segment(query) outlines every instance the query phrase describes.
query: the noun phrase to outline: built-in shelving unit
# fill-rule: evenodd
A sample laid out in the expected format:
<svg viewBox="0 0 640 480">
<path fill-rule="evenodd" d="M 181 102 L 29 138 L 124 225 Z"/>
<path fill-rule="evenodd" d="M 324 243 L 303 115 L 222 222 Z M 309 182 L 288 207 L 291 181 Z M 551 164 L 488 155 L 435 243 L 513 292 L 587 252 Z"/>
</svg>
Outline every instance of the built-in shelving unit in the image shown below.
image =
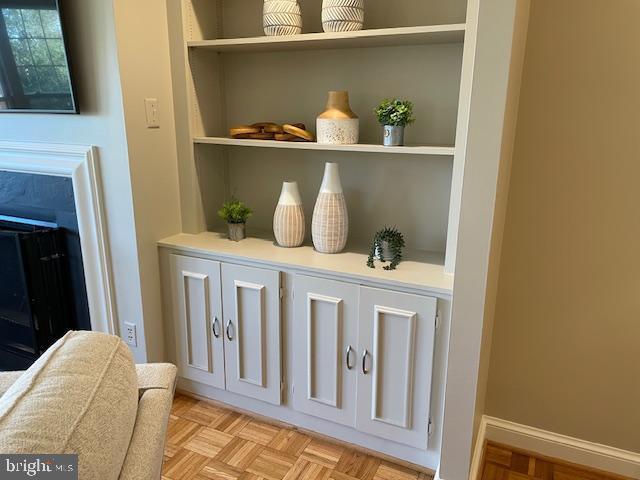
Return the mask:
<svg viewBox="0 0 640 480">
<path fill-rule="evenodd" d="M 237 139 L 225 137 L 195 137 L 193 140 L 195 144 L 222 145 L 230 146 L 272 148 L 325 151 L 370 153 L 385 154 L 432 155 L 437 156 L 453 156 L 455 153 L 455 147 L 451 146 L 411 146 L 387 147 L 380 145 L 371 144 L 337 145 L 319 144 L 315 142 L 286 142 L 271 140 L 263 140 Z"/>
<path fill-rule="evenodd" d="M 263 231 L 271 228 L 273 212 L 282 181 L 298 180 L 307 218 L 307 241 L 311 241 L 310 221 L 325 162 L 339 162 L 351 222 L 350 245 L 368 244 L 374 232 L 385 225 L 396 225 L 405 235 L 408 250 L 433 251 L 443 258 L 448 254 L 447 236 L 455 206 L 450 197 L 460 190 L 454 175 L 458 151 L 456 145 L 464 47 L 467 35 L 466 0 L 449 0 L 442 5 L 413 0 L 389 8 L 389 2 L 374 0 L 367 2 L 365 30 L 331 33 L 322 32 L 320 21 L 321 0 L 307 0 L 303 6 L 303 35 L 264 37 L 262 30 L 262 0 L 248 0 L 242 4 L 229 0 L 185 0 L 184 45 L 189 121 L 181 125 L 189 139 L 196 168 L 191 185 L 199 185 L 202 198 L 194 206 L 196 213 L 186 212 L 186 217 L 195 216 L 199 221 L 186 232 L 221 231 L 224 227 L 215 213 L 226 196 L 235 195 L 255 209 L 249 227 Z M 348 89 L 352 108 L 360 118 L 360 144 L 351 145 L 327 145 L 314 142 L 291 142 L 228 138 L 229 127 L 267 121 L 279 123 L 304 123 L 308 130 L 315 131 L 316 116 L 324 109 L 328 90 Z M 381 100 L 391 96 L 414 101 L 418 121 L 406 130 L 406 146 L 383 147 L 381 130 L 372 111 Z M 451 261 L 442 269 L 451 274 Z M 402 263 L 399 272 L 409 268 L 409 263 Z M 239 254 L 243 246 L 234 247 Z"/>
<path fill-rule="evenodd" d="M 188 47 L 205 49 L 221 53 L 234 52 L 258 52 L 295 50 L 358 48 L 365 48 L 452 43 L 464 42 L 465 24 L 453 24 L 396 28 L 374 29 L 351 32 L 323 33 L 311 33 L 291 36 L 273 37 L 261 36 L 257 37 L 226 39 L 191 41 L 187 43 Z"/>
<path fill-rule="evenodd" d="M 179 172 L 182 231 L 159 242 L 167 325 L 166 341 L 169 353 L 195 347 L 181 358 L 182 387 L 190 391 L 431 469 L 444 478 L 468 477 L 469 454 L 473 433 L 486 308 L 488 270 L 495 225 L 498 171 L 510 148 L 508 134 L 517 115 L 515 97 L 522 46 L 527 1 L 505 0 L 366 0 L 364 30 L 354 32 L 322 33 L 322 0 L 301 0 L 303 34 L 283 37 L 263 36 L 263 0 L 181 0 L 167 3 L 171 52 Z M 348 90 L 352 109 L 360 118 L 360 145 L 340 145 L 227 138 L 230 127 L 261 122 L 302 123 L 313 132 L 330 90 Z M 311 220 L 326 161 L 338 163 L 349 216 L 349 239 L 344 253 L 329 255 L 317 253 L 311 243 Z M 271 237 L 274 210 L 284 181 L 298 181 L 306 222 L 306 242 L 301 248 L 279 248 Z M 382 99 L 394 97 L 413 101 L 417 121 L 406 130 L 406 147 L 386 147 L 373 111 Z M 372 235 L 384 226 L 395 226 L 403 233 L 407 244 L 397 271 L 366 267 Z M 245 241 L 229 242 L 216 211 L 232 195 L 253 208 Z M 323 380 L 314 386 L 336 387 L 347 399 L 331 394 L 315 396 L 310 382 L 305 349 L 313 344 L 323 356 L 317 362 Z M 240 301 L 254 303 L 240 311 L 248 345 L 234 351 L 242 337 L 228 334 Z M 240 354 L 256 372 L 267 372 L 241 382 L 233 359 Z M 256 347 L 254 332 L 264 331 L 264 349 Z M 295 395 L 314 403 L 308 412 L 296 400 Z M 341 362 L 340 353 L 354 350 L 358 356 Z M 212 358 L 212 347 L 226 356 Z M 311 333 L 300 335 L 303 326 Z"/>
</svg>

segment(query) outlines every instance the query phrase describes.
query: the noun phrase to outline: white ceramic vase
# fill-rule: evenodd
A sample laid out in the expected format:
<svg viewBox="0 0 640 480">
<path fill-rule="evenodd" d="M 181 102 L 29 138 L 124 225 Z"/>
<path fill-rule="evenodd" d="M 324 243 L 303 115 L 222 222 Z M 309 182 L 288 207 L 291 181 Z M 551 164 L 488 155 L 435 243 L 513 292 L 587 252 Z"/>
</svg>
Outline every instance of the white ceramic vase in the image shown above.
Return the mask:
<svg viewBox="0 0 640 480">
<path fill-rule="evenodd" d="M 323 28 L 325 32 L 338 32 L 362 30 L 364 25 L 364 0 L 323 0 L 322 13 L 322 18 Z"/>
<path fill-rule="evenodd" d="M 326 163 L 324 177 L 315 206 L 312 221 L 312 237 L 315 248 L 318 252 L 332 254 L 341 252 L 345 247 L 348 235 L 349 223 L 347 208 L 339 174 L 339 167 L 337 163 Z"/>
<path fill-rule="evenodd" d="M 277 242 L 281 247 L 291 248 L 301 246 L 304 241 L 305 233 L 305 220 L 303 208 L 297 182 L 284 182 L 281 193 L 274 216 L 273 223 L 274 234 Z"/>
<path fill-rule="evenodd" d="M 301 9 L 298 0 L 264 0 L 263 13 L 263 24 L 265 35 L 270 36 L 296 35 L 302 33 L 302 20 Z"/>
</svg>

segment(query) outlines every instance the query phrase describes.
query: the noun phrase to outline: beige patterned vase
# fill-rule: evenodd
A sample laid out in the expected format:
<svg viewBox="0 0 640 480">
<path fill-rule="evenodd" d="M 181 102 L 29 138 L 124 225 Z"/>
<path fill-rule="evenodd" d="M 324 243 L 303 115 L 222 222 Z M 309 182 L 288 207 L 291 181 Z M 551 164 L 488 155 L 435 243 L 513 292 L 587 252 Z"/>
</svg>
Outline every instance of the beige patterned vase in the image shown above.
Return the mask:
<svg viewBox="0 0 640 480">
<path fill-rule="evenodd" d="M 341 252 L 345 247 L 348 235 L 349 223 L 347 208 L 340 180 L 338 163 L 326 163 L 323 181 L 314 210 L 312 222 L 312 233 L 313 243 L 317 252 L 332 254 Z"/>
<path fill-rule="evenodd" d="M 364 23 L 364 0 L 323 0 L 322 13 L 322 18 L 323 28 L 325 32 L 341 32 L 362 30 Z"/>
<path fill-rule="evenodd" d="M 298 0 L 264 0 L 263 15 L 263 21 L 264 31 L 267 36 L 273 36 L 294 35 L 302 33 L 302 20 L 301 9 Z"/>
<path fill-rule="evenodd" d="M 277 242 L 281 247 L 291 248 L 301 246 L 304 241 L 305 233 L 305 218 L 297 182 L 284 182 L 282 190 L 274 216 L 273 223 L 274 234 Z"/>
</svg>

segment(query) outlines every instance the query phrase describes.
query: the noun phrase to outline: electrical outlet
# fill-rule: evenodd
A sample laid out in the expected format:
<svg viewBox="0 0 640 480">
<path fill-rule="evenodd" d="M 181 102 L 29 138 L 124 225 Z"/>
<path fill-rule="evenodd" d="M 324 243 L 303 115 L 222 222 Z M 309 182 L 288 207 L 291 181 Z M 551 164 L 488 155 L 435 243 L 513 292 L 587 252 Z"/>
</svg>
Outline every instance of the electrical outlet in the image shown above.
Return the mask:
<svg viewBox="0 0 640 480">
<path fill-rule="evenodd" d="M 125 342 L 131 346 L 136 347 L 137 347 L 137 340 L 136 327 L 134 324 L 128 323 L 124 323 L 125 329 Z"/>
</svg>

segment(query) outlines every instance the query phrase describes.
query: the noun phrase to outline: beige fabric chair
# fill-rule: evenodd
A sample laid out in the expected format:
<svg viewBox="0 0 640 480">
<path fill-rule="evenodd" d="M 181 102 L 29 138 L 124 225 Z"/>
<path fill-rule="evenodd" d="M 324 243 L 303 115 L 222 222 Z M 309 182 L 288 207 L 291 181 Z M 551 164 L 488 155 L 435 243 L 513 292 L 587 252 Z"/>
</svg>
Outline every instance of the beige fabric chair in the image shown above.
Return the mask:
<svg viewBox="0 0 640 480">
<path fill-rule="evenodd" d="M 176 376 L 176 367 L 169 364 L 134 365 L 128 347 L 117 337 L 91 332 L 70 332 L 53 346 L 26 372 L 0 372 L 0 453 L 79 453 L 80 478 L 85 480 L 102 479 L 147 480 L 160 479 L 167 425 L 173 398 Z"/>
</svg>

